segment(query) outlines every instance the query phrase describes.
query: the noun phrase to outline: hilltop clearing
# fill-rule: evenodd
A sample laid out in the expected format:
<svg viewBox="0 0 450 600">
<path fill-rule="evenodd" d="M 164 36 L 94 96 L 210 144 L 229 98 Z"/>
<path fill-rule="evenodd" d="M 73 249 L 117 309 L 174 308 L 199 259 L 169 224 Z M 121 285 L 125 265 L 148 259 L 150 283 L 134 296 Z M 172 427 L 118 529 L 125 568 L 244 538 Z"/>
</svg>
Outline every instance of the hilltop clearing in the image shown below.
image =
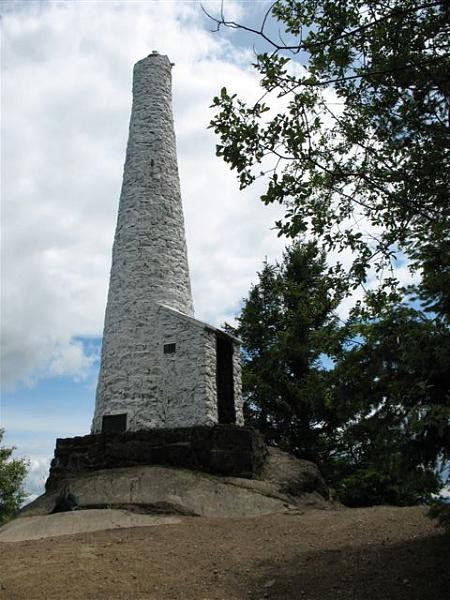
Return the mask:
<svg viewBox="0 0 450 600">
<path fill-rule="evenodd" d="M 450 572 L 448 568 L 450 542 L 426 516 L 426 508 L 375 507 L 367 509 L 318 510 L 235 519 L 183 517 L 175 524 L 93 532 L 39 540 L 0 544 L 1 600 L 61 599 L 74 600 L 102 599 L 115 600 L 353 600 L 445 600 L 450 588 Z"/>
</svg>

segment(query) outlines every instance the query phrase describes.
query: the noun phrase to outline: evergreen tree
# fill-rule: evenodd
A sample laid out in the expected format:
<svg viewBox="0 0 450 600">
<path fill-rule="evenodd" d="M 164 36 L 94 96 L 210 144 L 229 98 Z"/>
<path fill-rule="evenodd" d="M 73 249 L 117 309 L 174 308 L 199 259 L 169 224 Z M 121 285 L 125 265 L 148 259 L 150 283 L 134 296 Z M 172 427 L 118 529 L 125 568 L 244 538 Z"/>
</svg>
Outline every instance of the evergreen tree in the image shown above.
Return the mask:
<svg viewBox="0 0 450 600">
<path fill-rule="evenodd" d="M 350 320 L 347 326 L 347 342 L 337 357 L 332 375 L 334 405 L 345 425 L 336 434 L 334 441 L 334 452 L 327 464 L 328 476 L 333 480 L 341 499 L 349 505 L 390 504 L 413 504 L 429 499 L 431 493 L 436 493 L 442 483 L 437 473 L 450 459 L 450 331 L 441 320 L 427 318 L 423 312 L 400 304 L 385 307 L 376 319 L 363 314 Z"/>
<path fill-rule="evenodd" d="M 245 400 L 245 414 L 247 421 L 265 433 L 268 441 L 305 458 L 317 460 L 324 451 L 326 440 L 325 431 L 334 426 L 333 412 L 330 408 L 328 394 L 328 373 L 323 364 L 324 357 L 329 352 L 338 327 L 334 311 L 342 298 L 341 283 L 337 278 L 331 279 L 327 273 L 325 257 L 314 242 L 296 243 L 286 250 L 281 264 L 271 265 L 265 263 L 257 284 L 253 286 L 243 306 L 236 331 L 243 341 L 243 388 Z"/>
<path fill-rule="evenodd" d="M 249 354 L 253 387 L 248 389 L 256 400 L 248 405 L 277 443 L 284 438 L 297 453 L 307 452 L 305 439 L 312 444 L 311 456 L 318 455 L 348 503 L 415 502 L 427 497 L 438 484 L 432 470 L 448 458 L 449 431 L 448 330 L 450 303 L 449 105 L 450 17 L 448 2 L 404 0 L 348 0 L 342 3 L 325 0 L 278 0 L 269 7 L 260 24 L 227 22 L 225 8 L 216 20 L 217 29 L 226 26 L 248 32 L 256 46 L 254 66 L 261 85 L 261 98 L 252 104 L 223 88 L 212 104 L 217 112 L 210 125 L 219 136 L 217 152 L 237 172 L 241 189 L 251 185 L 259 176 L 268 178 L 262 202 L 283 204 L 286 215 L 276 226 L 291 238 L 307 233 L 329 251 L 351 250 L 353 260 L 345 281 L 351 286 L 366 285 L 369 274 L 377 273 L 383 288 L 379 292 L 367 295 L 367 311 L 355 312 L 347 328 L 347 344 L 335 348 L 337 363 L 332 374 L 321 369 L 319 358 L 324 343 L 313 329 L 302 339 L 302 311 L 289 322 L 287 305 L 282 290 L 274 296 L 274 332 L 279 328 L 285 334 L 266 333 L 274 348 L 266 358 L 264 376 Z M 408 290 L 429 313 L 404 307 L 394 270 L 396 258 L 405 259 L 420 274 L 420 284 Z M 290 348 L 296 348 L 298 361 L 292 368 Z M 333 269 L 322 276 L 332 279 Z M 278 269 L 272 275 L 278 286 Z M 337 339 L 335 328 L 329 339 Z"/>
<path fill-rule="evenodd" d="M 265 264 L 243 305 L 236 332 L 243 340 L 243 385 L 246 421 L 263 432 L 268 442 L 297 455 L 317 462 L 340 500 L 351 507 L 378 504 L 408 505 L 428 501 L 441 485 L 438 469 L 450 459 L 450 333 L 444 319 L 428 317 L 425 312 L 400 303 L 388 304 L 383 294 L 371 294 L 370 305 L 354 311 L 346 324 L 339 324 L 335 311 L 343 296 L 346 285 L 345 278 L 330 277 L 323 253 L 314 242 L 293 244 L 285 253 L 281 264 Z"/>
</svg>

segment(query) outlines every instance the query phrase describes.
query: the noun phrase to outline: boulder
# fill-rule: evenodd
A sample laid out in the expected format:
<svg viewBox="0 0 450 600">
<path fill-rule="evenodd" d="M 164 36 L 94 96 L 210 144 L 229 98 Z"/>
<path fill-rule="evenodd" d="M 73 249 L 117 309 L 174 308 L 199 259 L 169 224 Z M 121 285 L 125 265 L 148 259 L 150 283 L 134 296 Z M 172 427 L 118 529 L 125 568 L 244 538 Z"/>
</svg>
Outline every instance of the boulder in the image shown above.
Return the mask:
<svg viewBox="0 0 450 600">
<path fill-rule="evenodd" d="M 118 508 L 133 509 L 140 512 L 177 514 L 216 517 L 234 517 L 249 516 L 282 511 L 291 506 L 290 499 L 273 489 L 271 493 L 266 490 L 252 489 L 234 482 L 240 478 L 223 478 L 196 471 L 158 466 L 141 466 L 117 469 L 107 469 L 83 474 L 65 479 L 61 484 L 66 495 L 68 491 L 77 499 L 78 509 Z M 51 513 L 61 498 L 61 488 L 46 493 L 24 508 L 20 517 L 43 515 Z"/>
<path fill-rule="evenodd" d="M 267 455 L 262 467 L 254 477 L 258 480 L 269 482 L 277 486 L 280 492 L 289 496 L 298 497 L 308 493 L 317 493 L 326 500 L 330 499 L 330 492 L 316 464 L 310 461 L 300 459 L 275 447 L 269 447 Z"/>
<path fill-rule="evenodd" d="M 91 532 L 110 529 L 117 529 L 135 527 L 168 525 L 177 524 L 182 520 L 178 517 L 169 516 L 136 514 L 125 510 L 111 509 L 95 510 L 90 510 L 69 512 L 47 515 L 36 516 L 25 519 L 15 519 L 0 528 L 0 542 L 18 542 L 26 540 L 33 540 L 64 535 L 70 535 L 87 532 Z"/>
<path fill-rule="evenodd" d="M 327 488 L 316 466 L 308 461 L 303 461 L 274 448 L 270 448 L 264 465 L 253 479 L 212 475 L 204 472 L 163 466 L 138 466 L 100 470 L 75 474 L 66 477 L 40 497 L 22 510 L 20 517 L 50 514 L 66 503 L 67 498 L 74 499 L 68 510 L 77 509 L 119 508 L 141 512 L 216 517 L 241 517 L 296 510 L 300 507 L 329 508 Z"/>
</svg>

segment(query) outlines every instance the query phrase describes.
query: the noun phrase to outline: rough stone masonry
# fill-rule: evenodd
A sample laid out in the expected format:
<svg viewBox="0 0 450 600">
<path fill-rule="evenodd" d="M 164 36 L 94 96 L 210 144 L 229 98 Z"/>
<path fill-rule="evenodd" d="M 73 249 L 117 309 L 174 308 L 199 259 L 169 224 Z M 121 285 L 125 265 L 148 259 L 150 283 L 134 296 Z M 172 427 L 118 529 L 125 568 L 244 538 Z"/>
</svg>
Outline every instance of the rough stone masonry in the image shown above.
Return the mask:
<svg viewBox="0 0 450 600">
<path fill-rule="evenodd" d="M 178 172 L 171 94 L 171 63 L 167 57 L 154 52 L 134 66 L 133 101 L 118 217 L 113 250 L 110 284 L 105 319 L 100 370 L 92 432 L 184 427 L 222 423 L 243 424 L 238 340 L 227 334 L 194 318 Z"/>
</svg>

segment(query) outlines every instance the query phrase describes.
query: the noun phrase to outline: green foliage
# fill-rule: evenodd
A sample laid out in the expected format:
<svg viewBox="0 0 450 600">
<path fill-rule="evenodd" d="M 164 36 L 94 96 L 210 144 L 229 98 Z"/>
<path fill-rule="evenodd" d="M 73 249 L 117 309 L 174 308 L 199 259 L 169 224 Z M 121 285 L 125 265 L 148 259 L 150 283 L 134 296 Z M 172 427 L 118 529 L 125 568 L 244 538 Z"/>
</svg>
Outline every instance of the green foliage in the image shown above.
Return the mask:
<svg viewBox="0 0 450 600">
<path fill-rule="evenodd" d="M 444 528 L 449 535 L 450 533 L 450 504 L 444 502 L 439 500 L 435 500 L 432 504 L 428 514 L 430 518 L 437 520 L 438 525 Z"/>
<path fill-rule="evenodd" d="M 342 499 L 352 505 L 387 502 L 398 504 L 421 502 L 438 489 L 437 466 L 450 459 L 449 334 L 450 305 L 449 98 L 450 35 L 448 3 L 442 1 L 392 0 L 348 0 L 342 3 L 325 0 L 279 0 L 272 5 L 259 28 L 245 27 L 262 45 L 253 66 L 259 77 L 263 95 L 252 105 L 223 88 L 213 102 L 216 113 L 210 124 L 219 137 L 217 152 L 237 173 L 241 188 L 249 187 L 259 176 L 267 179 L 262 202 L 283 204 L 285 217 L 276 224 L 280 232 L 297 239 L 299 235 L 317 240 L 327 252 L 351 251 L 352 262 L 345 276 L 340 265 L 329 268 L 322 262 L 319 277 L 288 301 L 286 290 L 308 280 L 308 270 L 291 271 L 294 282 L 288 283 L 286 266 L 265 267 L 242 312 L 239 328 L 247 353 L 244 359 L 244 381 L 247 398 L 247 416 L 269 434 L 271 440 L 301 455 L 317 458 Z M 376 273 L 380 288 L 365 295 L 365 304 L 357 306 L 345 327 L 337 327 L 333 312 L 344 291 L 363 284 Z M 392 269 L 396 259 L 407 257 L 409 267 L 420 274 L 420 284 L 406 290 L 422 309 L 415 310 L 402 304 L 402 291 Z M 320 365 L 321 352 L 334 357 L 334 369 L 328 373 Z M 330 295 L 329 310 L 315 316 L 315 308 Z M 273 40 L 267 32 L 270 19 L 280 34 Z M 242 27 L 219 17 L 216 26 Z M 336 299 L 330 293 L 338 281 Z"/>
<path fill-rule="evenodd" d="M 424 244 L 421 250 L 420 259 L 422 262 L 422 278 L 420 286 L 413 286 L 409 289 L 410 293 L 416 296 L 428 312 L 438 315 L 450 322 L 450 241 L 449 236 L 443 231 L 440 245 L 432 244 Z M 414 253 L 413 257 L 417 257 Z"/>
<path fill-rule="evenodd" d="M 26 495 L 23 489 L 23 484 L 27 471 L 28 463 L 23 459 L 10 459 L 15 448 L 8 448 L 0 445 L 0 525 L 10 519 L 18 510 Z M 4 430 L 0 429 L 0 443 L 3 437 Z"/>
<path fill-rule="evenodd" d="M 274 4 L 261 29 L 252 30 L 271 51 L 258 53 L 254 66 L 264 93 L 257 103 L 249 105 L 224 88 L 212 104 L 218 110 L 210 125 L 221 139 L 216 151 L 238 174 L 241 187 L 246 187 L 264 172 L 267 177 L 267 188 L 261 200 L 266 203 L 282 203 L 286 208 L 285 218 L 277 224 L 281 232 L 293 237 L 306 231 L 321 239 L 328 249 L 341 250 L 349 247 L 355 255 L 349 272 L 353 286 L 365 281 L 369 269 L 376 269 L 384 285 L 395 286 L 395 278 L 383 278 L 383 270 L 402 252 L 407 254 L 414 266 L 422 272 L 434 309 L 448 312 L 450 280 L 448 250 L 450 242 L 449 163 L 449 98 L 450 36 L 448 6 L 442 1 L 421 3 L 416 0 L 348 0 L 342 3 L 323 0 L 280 0 Z M 271 40 L 264 27 L 271 19 L 278 21 L 279 37 Z M 240 27 L 221 18 L 217 25 Z"/>
<path fill-rule="evenodd" d="M 337 481 L 336 489 L 337 497 L 347 506 L 354 507 L 389 504 L 390 505 L 405 506 L 414 505 L 425 501 L 429 498 L 431 493 L 438 491 L 438 483 L 432 470 L 423 470 L 417 467 L 410 472 L 403 472 L 403 461 L 399 460 L 400 469 L 387 465 L 374 464 L 365 468 L 361 467 L 355 470 L 352 474 Z"/>
<path fill-rule="evenodd" d="M 266 263 L 259 277 L 259 282 L 253 287 L 244 303 L 236 333 L 243 341 L 243 389 L 245 397 L 245 414 L 247 421 L 265 433 L 269 441 L 304 457 L 315 459 L 321 452 L 324 424 L 332 422 L 332 414 L 328 406 L 327 372 L 320 364 L 320 355 L 328 353 L 337 329 L 337 321 L 333 311 L 342 297 L 340 280 L 327 275 L 324 255 L 313 242 L 302 244 L 295 244 L 285 252 L 283 264 L 272 266 Z"/>
<path fill-rule="evenodd" d="M 425 500 L 439 490 L 439 479 L 436 475 L 437 465 L 450 459 L 450 330 L 438 319 L 428 319 L 422 311 L 397 303 L 378 307 L 377 317 L 370 316 L 366 310 L 355 312 L 345 327 L 347 339 L 336 358 L 333 374 L 333 390 L 335 405 L 346 425 L 335 434 L 334 459 L 327 465 L 329 478 L 334 481 L 339 495 L 348 504 L 386 503 L 401 504 L 414 504 Z"/>
<path fill-rule="evenodd" d="M 436 473 L 437 466 L 450 460 L 450 332 L 441 319 L 428 319 L 425 313 L 386 299 L 385 295 L 373 294 L 368 305 L 354 311 L 346 324 L 340 324 L 335 314 L 346 287 L 345 278 L 330 278 L 323 253 L 314 242 L 304 244 L 296 243 L 285 252 L 283 263 L 272 266 L 266 263 L 243 306 L 235 332 L 243 341 L 243 385 L 246 421 L 264 432 L 269 442 L 302 457 L 318 462 L 327 480 L 335 489 L 338 498 L 350 507 L 380 504 L 410 505 L 426 501 L 439 490 L 440 480 Z M 324 368 L 324 357 L 328 357 L 331 367 Z M 371 304 L 377 315 L 371 314 Z"/>
</svg>

